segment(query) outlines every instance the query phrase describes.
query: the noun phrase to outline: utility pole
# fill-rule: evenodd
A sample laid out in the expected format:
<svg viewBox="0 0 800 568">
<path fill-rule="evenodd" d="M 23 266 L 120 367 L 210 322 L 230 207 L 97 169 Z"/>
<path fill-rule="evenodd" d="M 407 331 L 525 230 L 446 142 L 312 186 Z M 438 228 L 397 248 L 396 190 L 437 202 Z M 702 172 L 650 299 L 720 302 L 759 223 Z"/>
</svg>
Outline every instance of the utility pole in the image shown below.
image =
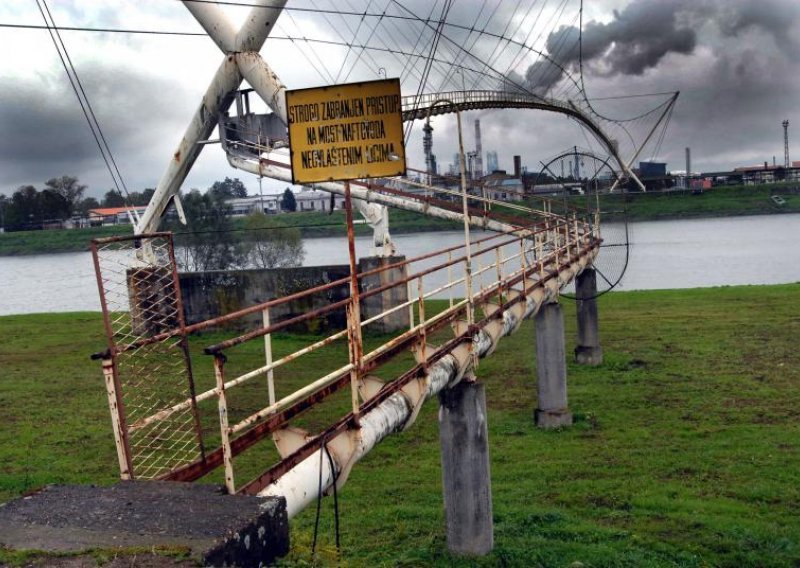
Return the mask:
<svg viewBox="0 0 800 568">
<path fill-rule="evenodd" d="M 785 168 L 790 168 L 789 149 L 789 144 L 788 131 L 789 121 L 785 119 L 782 124 L 784 131 L 784 145 L 785 159 L 784 164 Z"/>
</svg>

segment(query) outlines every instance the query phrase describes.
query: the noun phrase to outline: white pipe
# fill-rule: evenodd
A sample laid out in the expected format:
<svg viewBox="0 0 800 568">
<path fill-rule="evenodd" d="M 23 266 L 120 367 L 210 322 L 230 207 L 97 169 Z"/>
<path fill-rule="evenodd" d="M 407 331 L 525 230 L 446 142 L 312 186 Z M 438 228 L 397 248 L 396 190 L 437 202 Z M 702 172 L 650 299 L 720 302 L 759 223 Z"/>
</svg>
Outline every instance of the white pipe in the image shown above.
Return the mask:
<svg viewBox="0 0 800 568">
<path fill-rule="evenodd" d="M 358 461 L 388 435 L 402 430 L 413 411 L 407 398 L 397 392 L 359 418 L 360 427 L 358 440 L 354 452 L 349 461 L 350 465 Z M 287 503 L 287 514 L 291 518 L 319 498 L 321 449 L 308 457 L 260 492 L 258 496 L 283 496 Z M 425 396 L 426 400 L 431 398 L 449 386 L 459 373 L 458 365 L 453 355 L 448 354 L 428 368 Z M 528 295 L 523 319 L 535 314 L 542 305 L 554 299 L 550 293 L 540 294 L 536 288 Z M 485 356 L 492 347 L 491 339 L 482 328 L 473 338 L 473 346 L 479 357 Z M 510 309 L 503 312 L 503 326 L 500 338 L 516 330 L 518 321 Z M 322 456 L 322 491 L 326 491 L 333 483 L 333 476 L 326 456 Z M 338 475 L 343 465 L 334 461 Z M 598 251 L 594 248 L 588 256 L 594 257 Z M 349 436 L 348 431 L 338 436 Z"/>
<path fill-rule="evenodd" d="M 285 100 L 286 87 L 282 83 L 278 77 L 258 53 L 254 52 L 237 53 L 235 57 L 241 74 L 270 108 L 279 116 L 283 123 L 287 125 L 287 112 Z"/>
<path fill-rule="evenodd" d="M 233 100 L 233 93 L 240 84 L 242 79 L 235 61 L 225 57 L 216 73 L 205 94 L 199 107 L 186 130 L 143 215 L 135 230 L 135 235 L 157 231 L 160 221 L 171 198 L 178 193 L 180 187 L 203 147 L 198 141 L 207 139 L 217 125 L 219 113 L 227 110 Z"/>
<path fill-rule="evenodd" d="M 354 198 L 370 203 L 376 203 L 390 207 L 416 212 L 435 217 L 452 221 L 462 222 L 463 217 L 461 213 L 443 209 L 420 202 L 410 201 L 398 196 L 390 195 L 368 190 L 357 186 L 351 186 L 351 193 Z M 258 175 L 285 182 L 292 183 L 291 175 L 288 164 L 283 168 L 276 167 L 264 162 L 256 162 L 228 154 L 228 160 L 232 167 Z M 473 226 L 499 232 L 510 232 L 518 229 L 507 224 L 490 219 L 471 216 L 469 222 Z M 324 182 L 312 186 L 331 193 L 341 195 L 345 194 L 343 185 L 335 182 Z M 276 156 L 283 159 L 287 156 L 273 152 L 265 155 L 267 159 L 274 160 Z"/>
<path fill-rule="evenodd" d="M 211 38 L 224 53 L 228 53 L 234 51 L 236 46 L 236 31 L 232 24 L 218 5 L 214 4 L 188 1 L 184 1 L 183 3 Z"/>
</svg>

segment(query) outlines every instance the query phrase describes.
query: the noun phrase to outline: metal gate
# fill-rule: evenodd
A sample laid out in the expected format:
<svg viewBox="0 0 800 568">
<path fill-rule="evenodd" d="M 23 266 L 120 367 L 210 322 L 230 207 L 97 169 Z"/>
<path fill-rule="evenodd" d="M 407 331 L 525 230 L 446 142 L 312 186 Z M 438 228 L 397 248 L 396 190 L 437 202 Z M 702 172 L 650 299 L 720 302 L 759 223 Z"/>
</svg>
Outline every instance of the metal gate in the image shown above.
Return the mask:
<svg viewBox="0 0 800 568">
<path fill-rule="evenodd" d="M 93 239 L 91 246 L 108 342 L 108 350 L 93 357 L 103 360 L 104 374 L 122 479 L 149 479 L 158 478 L 183 465 L 205 459 L 193 379 L 171 233 L 155 233 L 146 235 Z M 152 419 L 163 412 L 164 419 Z"/>
</svg>

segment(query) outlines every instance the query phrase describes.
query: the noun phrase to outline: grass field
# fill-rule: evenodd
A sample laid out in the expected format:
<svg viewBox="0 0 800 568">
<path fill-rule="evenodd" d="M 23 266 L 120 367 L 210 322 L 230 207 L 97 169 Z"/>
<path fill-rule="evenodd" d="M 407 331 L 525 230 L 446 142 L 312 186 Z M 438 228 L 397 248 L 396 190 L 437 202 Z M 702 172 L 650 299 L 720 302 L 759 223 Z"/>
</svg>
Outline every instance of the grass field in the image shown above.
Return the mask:
<svg viewBox="0 0 800 568">
<path fill-rule="evenodd" d="M 568 365 L 570 406 L 577 424 L 558 431 L 538 431 L 531 421 L 536 398 L 533 328 L 529 321 L 514 336 L 504 339 L 494 355 L 482 361 L 477 374 L 487 387 L 496 549 L 483 559 L 457 559 L 446 553 L 435 404 L 427 403 L 413 428 L 384 442 L 356 466 L 339 499 L 342 550 L 336 557 L 332 498 L 323 499 L 317 561 L 318 565 L 375 566 L 800 566 L 800 309 L 800 284 L 779 286 L 612 293 L 599 299 L 605 363 L 595 369 Z M 84 313 L 0 317 L 0 350 L 2 427 L 0 431 L 0 502 L 45 483 L 112 483 L 116 475 L 116 461 L 99 366 L 87 357 L 104 345 L 99 314 Z M 311 506 L 292 522 L 293 550 L 286 565 L 310 565 L 315 512 Z M 569 351 L 574 347 L 574 305 L 565 298 Z M 207 363 L 197 363 L 197 374 L 209 374 Z M 19 558 L 0 551 L 0 563 Z"/>
<path fill-rule="evenodd" d="M 600 204 L 607 220 L 619 219 L 623 210 L 631 221 L 800 212 L 800 193 L 795 185 L 774 184 L 761 186 L 736 186 L 715 188 L 697 196 L 687 192 L 608 195 L 603 197 Z M 132 230 L 129 225 L 72 230 L 32 231 L 0 233 L 0 256 L 83 251 L 88 250 L 91 238 L 131 234 Z M 344 236 L 346 232 L 343 211 L 336 211 L 331 215 L 308 212 L 266 216 L 264 228 L 297 227 L 304 238 L 332 236 Z M 390 231 L 396 234 L 417 232 L 459 229 L 460 224 L 437 219 L 406 211 L 393 209 L 390 213 Z M 585 197 L 576 196 L 569 200 L 570 205 L 582 210 L 586 208 Z M 785 204 L 779 207 L 769 198 L 773 193 L 783 196 Z M 357 224 L 355 233 L 365 235 L 370 233 L 369 226 Z M 241 230 L 244 226 L 244 219 L 235 219 L 235 226 Z M 535 207 L 541 207 L 541 200 L 535 200 L 530 203 Z M 508 210 L 512 215 L 519 212 Z M 559 199 L 555 206 L 557 212 Z"/>
</svg>

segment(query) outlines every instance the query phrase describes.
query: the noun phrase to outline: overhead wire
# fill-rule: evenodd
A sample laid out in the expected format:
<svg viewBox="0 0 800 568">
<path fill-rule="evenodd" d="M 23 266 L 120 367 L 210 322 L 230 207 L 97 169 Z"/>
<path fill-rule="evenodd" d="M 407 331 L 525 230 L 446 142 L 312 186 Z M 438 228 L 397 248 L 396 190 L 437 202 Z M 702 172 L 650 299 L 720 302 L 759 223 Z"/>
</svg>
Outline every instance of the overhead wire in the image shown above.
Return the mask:
<svg viewBox="0 0 800 568">
<path fill-rule="evenodd" d="M 335 82 L 337 83 L 339 82 L 339 78 L 345 67 L 348 58 L 352 48 L 348 47 L 347 51 L 337 74 Z M 359 20 L 358 26 L 356 28 L 355 32 L 353 32 L 353 37 L 354 41 L 358 38 L 358 34 L 365 19 L 365 15 L 372 0 L 369 0 L 369 5 L 365 9 L 364 13 Z"/>
<path fill-rule="evenodd" d="M 387 0 L 387 3 L 384 9 L 383 15 L 376 21 L 371 30 L 365 42 L 366 45 L 371 41 L 380 24 L 388 6 L 391 0 Z M 365 51 L 365 48 L 361 48 L 344 80 L 346 82 L 361 59 Z M 373 0 L 369 0 L 370 5 Z"/>
<path fill-rule="evenodd" d="M 120 171 L 113 156 L 112 152 L 98 120 L 65 44 L 62 39 L 52 14 L 45 0 L 36 0 L 37 7 L 41 14 L 66 73 L 71 86 L 77 98 L 108 171 L 117 190 L 124 200 L 128 201 L 130 196 Z M 139 218 L 138 214 L 134 209 L 132 214 L 138 223 Z"/>
</svg>

